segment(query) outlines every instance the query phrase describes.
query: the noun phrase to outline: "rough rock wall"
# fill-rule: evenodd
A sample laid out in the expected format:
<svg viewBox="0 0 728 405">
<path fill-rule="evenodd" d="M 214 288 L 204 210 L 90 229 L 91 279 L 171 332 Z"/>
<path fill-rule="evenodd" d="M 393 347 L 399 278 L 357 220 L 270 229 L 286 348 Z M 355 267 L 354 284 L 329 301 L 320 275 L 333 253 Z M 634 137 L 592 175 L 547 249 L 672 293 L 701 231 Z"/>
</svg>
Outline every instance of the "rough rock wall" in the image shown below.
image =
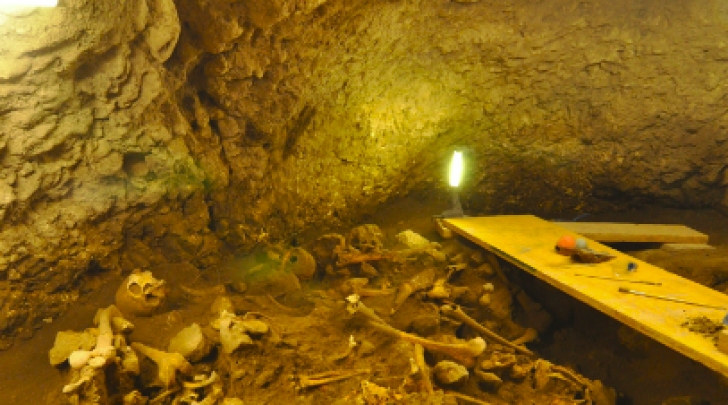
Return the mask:
<svg viewBox="0 0 728 405">
<path fill-rule="evenodd" d="M 52 319 L 79 295 L 79 280 L 87 270 L 95 268 L 126 270 L 168 257 L 205 263 L 209 255 L 195 253 L 218 243 L 216 238 L 208 236 L 208 209 L 202 198 L 205 175 L 188 152 L 183 134 L 188 129 L 168 91 L 168 74 L 162 65 L 174 51 L 181 27 L 172 0 L 128 0 L 114 1 L 70 0 L 53 9 L 0 9 L 0 168 L 0 336 L 0 347 L 9 345 L 13 335 L 28 336 L 45 320 Z"/>
<path fill-rule="evenodd" d="M 169 62 L 189 81 L 183 104 L 202 137 L 219 145 L 208 157 L 211 165 L 230 169 L 217 179 L 224 190 L 212 192 L 218 235 L 245 247 L 264 234 L 280 235 L 306 225 L 330 223 L 375 209 L 384 201 L 413 190 L 443 188 L 447 159 L 454 146 L 466 147 L 472 163 L 463 189 L 471 210 L 478 212 L 578 212 L 651 202 L 682 206 L 715 206 L 725 194 L 727 157 L 725 108 L 727 47 L 726 2 L 680 1 L 508 1 L 292 1 L 244 2 L 177 0 L 181 18 L 189 29 L 183 32 L 178 60 Z"/>
<path fill-rule="evenodd" d="M 0 170 L 0 334 L 27 335 L 46 318 L 52 318 L 79 293 L 77 281 L 92 268 L 126 271 L 166 261 L 188 261 L 203 269 L 215 263 L 223 242 L 247 249 L 262 241 L 284 238 L 306 227 L 333 225 L 371 211 L 384 202 L 416 189 L 443 191 L 447 159 L 454 146 L 466 147 L 472 163 L 463 188 L 470 210 L 490 212 L 535 212 L 580 211 L 651 200 L 675 205 L 706 206 L 719 204 L 728 184 L 725 105 L 728 52 L 728 6 L 725 1 L 669 0 L 612 1 L 286 0 L 126 0 L 116 1 L 68 0 L 58 9 L 0 12 Z"/>
</svg>

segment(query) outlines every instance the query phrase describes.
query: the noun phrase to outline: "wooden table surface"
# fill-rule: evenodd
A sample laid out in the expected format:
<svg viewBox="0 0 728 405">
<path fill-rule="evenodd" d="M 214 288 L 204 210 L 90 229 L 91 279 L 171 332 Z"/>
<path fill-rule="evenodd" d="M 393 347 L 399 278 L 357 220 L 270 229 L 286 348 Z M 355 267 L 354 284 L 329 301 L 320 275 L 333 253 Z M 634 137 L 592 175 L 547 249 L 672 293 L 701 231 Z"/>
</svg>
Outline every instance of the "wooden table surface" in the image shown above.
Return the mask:
<svg viewBox="0 0 728 405">
<path fill-rule="evenodd" d="M 610 261 L 596 264 L 575 263 L 570 257 L 557 254 L 554 248 L 558 239 L 566 234 L 575 237 L 583 237 L 554 223 L 529 215 L 450 218 L 443 221 L 447 227 L 552 285 L 646 335 L 728 377 L 728 355 L 719 352 L 712 341 L 681 326 L 689 317 L 704 316 L 719 323 L 728 312 L 728 296 L 586 238 L 589 247 L 597 251 L 608 252 L 618 257 Z M 725 308 L 713 309 L 623 293 L 618 291 L 620 287 L 655 295 L 665 296 Z M 583 274 L 604 277 L 618 277 L 620 281 L 583 277 L 575 274 Z M 627 280 L 640 280 L 662 283 L 658 286 L 627 282 Z M 630 273 L 626 271 L 629 261 L 638 264 L 637 270 Z"/>
</svg>

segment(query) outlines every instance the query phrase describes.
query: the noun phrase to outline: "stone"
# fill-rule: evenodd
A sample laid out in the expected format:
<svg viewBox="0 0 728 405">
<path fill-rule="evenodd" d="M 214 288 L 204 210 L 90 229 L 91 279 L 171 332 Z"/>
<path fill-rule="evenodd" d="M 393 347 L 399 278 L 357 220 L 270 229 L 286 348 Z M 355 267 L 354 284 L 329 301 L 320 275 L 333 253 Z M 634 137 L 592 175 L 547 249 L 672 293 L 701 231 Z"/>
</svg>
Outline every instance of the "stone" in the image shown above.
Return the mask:
<svg viewBox="0 0 728 405">
<path fill-rule="evenodd" d="M 452 361 L 445 360 L 439 362 L 433 367 L 432 372 L 438 382 L 444 385 L 459 385 L 465 383 L 469 376 L 468 370 L 463 366 Z"/>
</svg>

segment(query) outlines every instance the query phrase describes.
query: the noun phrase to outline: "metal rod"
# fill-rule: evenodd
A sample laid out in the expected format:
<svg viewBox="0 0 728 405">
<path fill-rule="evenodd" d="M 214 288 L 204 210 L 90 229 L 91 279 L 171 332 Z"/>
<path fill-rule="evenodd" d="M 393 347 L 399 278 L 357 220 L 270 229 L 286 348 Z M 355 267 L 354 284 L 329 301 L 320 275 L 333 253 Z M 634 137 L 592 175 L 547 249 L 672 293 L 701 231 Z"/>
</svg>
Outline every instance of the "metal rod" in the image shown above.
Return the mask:
<svg viewBox="0 0 728 405">
<path fill-rule="evenodd" d="M 680 299 L 663 296 L 649 294 L 642 292 L 628 289 L 624 287 L 619 287 L 619 292 L 628 293 L 645 297 L 665 300 L 675 302 L 692 305 L 710 308 L 724 310 L 728 309 L 727 307 L 716 306 L 698 303 Z"/>
<path fill-rule="evenodd" d="M 640 280 L 631 280 L 619 278 L 590 275 L 576 273 L 573 275 L 578 276 L 592 278 L 607 280 L 626 282 L 660 286 L 663 283 L 657 282 L 646 281 Z"/>
</svg>

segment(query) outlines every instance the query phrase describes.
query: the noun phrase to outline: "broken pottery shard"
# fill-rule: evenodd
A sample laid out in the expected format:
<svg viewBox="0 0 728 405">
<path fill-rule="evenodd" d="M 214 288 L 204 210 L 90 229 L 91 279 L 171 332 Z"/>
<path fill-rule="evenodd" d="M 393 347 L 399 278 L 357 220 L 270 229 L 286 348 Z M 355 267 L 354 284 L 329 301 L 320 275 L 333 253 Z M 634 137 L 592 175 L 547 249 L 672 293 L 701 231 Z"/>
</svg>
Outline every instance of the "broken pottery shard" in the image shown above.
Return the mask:
<svg viewBox="0 0 728 405">
<path fill-rule="evenodd" d="M 303 248 L 298 247 L 290 250 L 283 258 L 287 261 L 284 264 L 285 268 L 293 273 L 301 280 L 309 280 L 315 275 L 316 269 L 316 262 L 313 256 Z"/>
<path fill-rule="evenodd" d="M 198 361 L 205 357 L 212 350 L 212 345 L 203 333 L 202 329 L 199 324 L 194 323 L 188 327 L 183 329 L 171 339 L 168 347 L 168 351 L 182 354 L 187 359 L 190 361 Z"/>
</svg>

